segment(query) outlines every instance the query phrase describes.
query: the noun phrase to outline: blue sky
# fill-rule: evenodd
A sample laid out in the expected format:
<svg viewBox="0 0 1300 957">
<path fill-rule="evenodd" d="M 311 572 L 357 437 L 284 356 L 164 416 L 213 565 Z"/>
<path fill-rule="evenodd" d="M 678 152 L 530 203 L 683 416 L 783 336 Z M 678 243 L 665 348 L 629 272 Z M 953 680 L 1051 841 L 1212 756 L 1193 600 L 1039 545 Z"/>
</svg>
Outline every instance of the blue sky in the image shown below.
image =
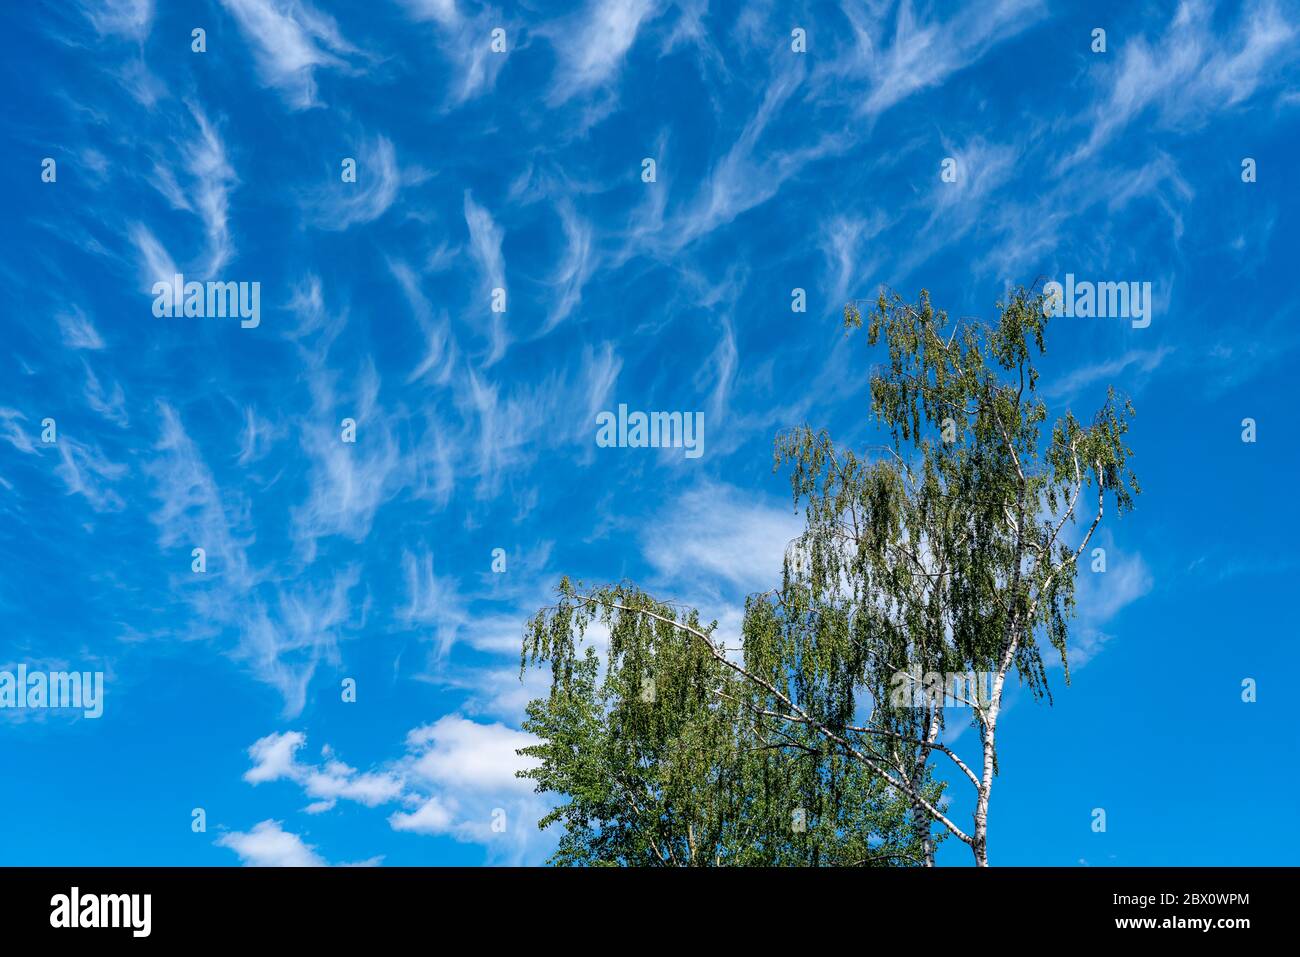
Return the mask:
<svg viewBox="0 0 1300 957">
<path fill-rule="evenodd" d="M 1283 864 L 1298 860 L 1293 604 L 1295 435 L 1287 406 L 1296 366 L 1300 12 L 1295 3 L 671 3 L 637 0 L 489 7 L 457 0 L 82 1 L 3 10 L 4 338 L 0 379 L 0 668 L 103 670 L 107 691 L 101 719 L 37 710 L 0 711 L 0 864 L 540 863 L 555 839 L 536 830 L 540 802 L 513 774 L 523 704 L 543 680 L 517 677 L 520 627 L 566 573 L 596 581 L 629 577 L 736 630 L 745 595 L 776 583 L 784 544 L 800 527 L 770 453 L 776 431 L 807 422 L 857 446 L 873 441 L 866 389 L 872 353 L 840 328 L 843 303 L 888 285 L 913 298 L 923 286 L 952 315 L 988 318 L 1007 287 L 1045 277 L 1151 282 L 1155 308 L 1146 329 L 1118 319 L 1056 319 L 1042 370 L 1052 410 L 1090 415 L 1111 384 L 1134 398 L 1133 463 L 1144 490 L 1133 513 L 1102 528 L 1108 571 L 1081 574 L 1072 687 L 1056 679 L 1053 707 L 1014 694 L 1003 724 L 990 832 L 993 864 Z M 705 450 L 597 448 L 595 415 L 617 408 L 702 412 Z M 170 276 L 260 284 L 260 320 L 154 317 L 151 285 Z M 948 841 L 940 862 L 967 864 L 967 849 Z M 1242 679 L 1258 681 L 1258 701 L 1241 701 Z M 206 549 L 207 572 L 191 571 L 192 548 Z M 341 441 L 342 419 L 357 422 L 356 443 Z"/>
</svg>

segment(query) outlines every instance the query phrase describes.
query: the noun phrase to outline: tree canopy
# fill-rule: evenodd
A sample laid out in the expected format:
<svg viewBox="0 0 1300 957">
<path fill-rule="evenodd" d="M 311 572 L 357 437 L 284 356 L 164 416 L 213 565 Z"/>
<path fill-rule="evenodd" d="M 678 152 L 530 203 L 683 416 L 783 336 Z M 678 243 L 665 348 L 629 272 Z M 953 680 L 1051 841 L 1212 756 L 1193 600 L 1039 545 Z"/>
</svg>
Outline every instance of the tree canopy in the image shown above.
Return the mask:
<svg viewBox="0 0 1300 957">
<path fill-rule="evenodd" d="M 683 839 L 694 862 L 702 845 L 718 864 L 799 860 L 844 863 L 875 841 L 901 859 L 933 863 L 935 837 L 951 835 L 969 846 L 978 865 L 988 864 L 988 810 L 997 764 L 996 732 L 1009 674 L 1037 697 L 1050 696 L 1043 647 L 1056 651 L 1068 683 L 1068 641 L 1078 563 L 1111 501 L 1118 516 L 1131 508 L 1138 487 L 1125 441 L 1134 408 L 1111 391 L 1086 425 L 1067 410 L 1050 425 L 1034 359 L 1044 352 L 1049 310 L 1043 294 L 1021 288 L 997 305 L 998 321 L 951 323 L 923 290 L 916 304 L 882 292 L 865 318 L 856 302 L 844 308 L 847 330 L 866 328 L 867 345 L 888 355 L 868 376 L 872 416 L 886 442 L 858 451 L 836 446 L 828 433 L 805 425 L 777 436 L 775 466 L 789 470 L 794 505 L 805 513 L 805 531 L 787 548 L 781 584 L 747 600 L 739 649 L 721 648 L 693 610 L 681 616 L 628 583 L 588 589 L 563 580 L 557 605 L 540 611 L 525 634 L 524 660 L 552 663 L 552 694 L 530 708 L 530 729 L 543 738 L 537 787 L 570 797 L 547 821 L 565 820 L 563 857 L 634 862 L 654 832 L 659 854 Z M 952 702 L 897 692 L 914 675 L 969 676 L 958 704 L 979 733 L 980 760 L 968 763 L 942 740 Z M 824 846 L 764 844 L 795 804 L 818 806 Z M 933 774 L 935 758 L 975 789 L 972 824 L 964 828 L 949 816 Z M 585 628 L 598 619 L 612 629 L 603 679 L 599 655 L 578 649 Z M 658 704 L 639 708 L 634 697 L 652 674 Z M 986 695 L 969 691 L 988 678 Z M 911 826 L 900 830 L 900 803 Z"/>
<path fill-rule="evenodd" d="M 564 830 L 552 863 L 573 865 L 724 866 L 832 865 L 851 866 L 921 864 L 921 847 L 907 819 L 908 804 L 861 764 L 836 751 L 817 735 L 762 715 L 754 688 L 718 658 L 714 624 L 703 628 L 695 611 L 683 613 L 624 583 L 582 601 L 582 585 L 562 582 L 563 610 L 541 613 L 531 629 L 525 662 L 549 661 L 553 678 L 550 696 L 530 702 L 525 728 L 543 741 L 522 751 L 540 763 L 522 775 L 536 780 L 538 790 L 565 798 L 540 824 L 562 823 Z M 594 622 L 609 634 L 606 656 L 582 639 Z"/>
</svg>

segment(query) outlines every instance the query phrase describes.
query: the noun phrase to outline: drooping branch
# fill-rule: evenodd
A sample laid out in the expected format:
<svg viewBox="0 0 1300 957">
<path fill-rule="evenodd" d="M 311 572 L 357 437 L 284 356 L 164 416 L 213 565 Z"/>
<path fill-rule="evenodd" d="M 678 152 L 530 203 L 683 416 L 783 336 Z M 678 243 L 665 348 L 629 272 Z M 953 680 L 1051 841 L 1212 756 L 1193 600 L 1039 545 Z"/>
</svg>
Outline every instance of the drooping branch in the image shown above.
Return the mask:
<svg viewBox="0 0 1300 957">
<path fill-rule="evenodd" d="M 573 594 L 574 599 L 633 614 L 642 614 L 689 634 L 703 642 L 716 660 L 746 680 L 762 688 L 778 700 L 797 716 L 798 720 L 841 748 L 846 753 L 861 761 L 882 777 L 886 782 L 915 801 L 954 836 L 965 843 L 972 844 L 972 838 L 907 782 L 899 779 L 824 723 L 811 716 L 767 680 L 730 660 L 727 656 L 719 651 L 707 635 L 687 625 L 649 609 L 634 607 L 602 596 Z"/>
</svg>

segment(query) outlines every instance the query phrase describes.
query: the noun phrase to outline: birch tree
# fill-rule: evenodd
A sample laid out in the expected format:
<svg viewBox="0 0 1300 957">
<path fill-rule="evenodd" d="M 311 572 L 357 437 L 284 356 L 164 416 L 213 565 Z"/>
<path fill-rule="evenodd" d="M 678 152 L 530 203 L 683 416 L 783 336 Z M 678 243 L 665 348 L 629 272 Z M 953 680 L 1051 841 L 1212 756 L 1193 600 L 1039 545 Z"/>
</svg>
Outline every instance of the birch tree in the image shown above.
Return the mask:
<svg viewBox="0 0 1300 957">
<path fill-rule="evenodd" d="M 793 500 L 805 512 L 805 530 L 787 549 L 781 586 L 747 600 L 738 657 L 713 642 L 710 629 L 662 613 L 663 607 L 628 583 L 592 588 L 561 582 L 558 605 L 538 613 L 525 640 L 534 652 L 570 648 L 574 629 L 602 614 L 649 619 L 688 637 L 748 694 L 736 698 L 746 713 L 774 731 L 812 741 L 864 769 L 907 804 L 918 857 L 933 865 L 935 837 L 947 834 L 970 847 L 976 865 L 988 866 L 989 809 L 998 768 L 997 733 L 1009 677 L 1050 702 L 1044 648 L 1056 652 L 1069 682 L 1068 643 L 1078 562 L 1110 507 L 1117 516 L 1131 508 L 1138 487 L 1125 441 L 1133 406 L 1110 391 L 1086 425 L 1067 409 L 1048 429 L 1034 358 L 1043 354 L 1048 317 L 1042 292 L 1021 289 L 997 305 L 997 321 L 951 323 L 923 291 L 915 304 L 882 292 L 865 318 L 857 302 L 845 307 L 845 327 L 888 355 L 869 375 L 870 410 L 884 443 L 858 451 L 837 447 L 827 433 L 803 426 L 777 437 L 775 466 L 789 468 Z M 944 740 L 954 675 L 969 677 L 954 695 L 978 733 L 979 758 L 968 762 Z M 945 762 L 953 778 L 969 787 L 974 810 L 968 823 L 958 823 L 933 786 L 934 762 Z M 944 677 L 941 689 L 911 688 L 915 675 Z"/>
</svg>

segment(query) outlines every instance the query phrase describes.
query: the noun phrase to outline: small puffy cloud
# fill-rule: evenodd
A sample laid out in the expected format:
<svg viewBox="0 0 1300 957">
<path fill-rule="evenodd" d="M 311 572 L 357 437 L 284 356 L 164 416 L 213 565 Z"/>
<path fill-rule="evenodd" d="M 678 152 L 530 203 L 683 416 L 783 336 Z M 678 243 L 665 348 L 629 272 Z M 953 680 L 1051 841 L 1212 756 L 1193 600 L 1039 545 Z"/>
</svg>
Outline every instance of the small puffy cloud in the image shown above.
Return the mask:
<svg viewBox="0 0 1300 957">
<path fill-rule="evenodd" d="M 394 830 L 430 835 L 447 834 L 453 831 L 455 826 L 455 814 L 440 797 L 427 798 L 414 812 L 395 812 L 387 819 Z"/>
<path fill-rule="evenodd" d="M 373 807 L 396 799 L 402 794 L 403 784 L 399 778 L 387 772 L 362 772 L 334 758 L 328 746 L 322 751 L 326 760 L 320 765 L 305 764 L 298 760 L 297 753 L 307 740 L 302 732 L 287 732 L 282 734 L 272 734 L 258 740 L 248 751 L 255 764 L 244 775 L 244 780 L 254 784 L 284 779 L 298 783 L 307 795 L 316 799 L 307 809 L 309 813 L 319 813 L 331 809 L 339 799 L 350 800 L 368 807 Z"/>
<path fill-rule="evenodd" d="M 457 715 L 447 715 L 432 724 L 412 730 L 407 737 L 407 746 L 413 753 L 407 768 L 415 779 L 436 787 L 451 789 L 461 793 L 490 794 L 531 793 L 533 784 L 515 777 L 515 773 L 529 763 L 515 752 L 537 742 L 532 736 L 499 723 L 481 724 Z"/>
<path fill-rule="evenodd" d="M 643 553 L 663 577 L 680 580 L 708 576 L 752 591 L 771 587 L 779 581 L 786 545 L 802 532 L 802 522 L 789 510 L 769 506 L 730 486 L 713 484 L 690 490 L 664 509 L 658 520 L 647 524 L 642 537 Z"/>
<path fill-rule="evenodd" d="M 271 734 L 257 741 L 249 749 L 249 754 L 255 763 L 244 775 L 244 780 L 253 784 L 276 780 L 294 776 L 297 765 L 295 753 L 305 742 L 305 735 L 299 732 L 288 732 L 281 734 Z"/>
<path fill-rule="evenodd" d="M 248 832 L 233 832 L 222 835 L 215 841 L 216 845 L 233 850 L 240 858 L 243 866 L 264 867 L 316 867 L 327 866 L 327 862 L 316 852 L 314 846 L 306 844 L 300 836 L 284 830 L 280 822 L 268 819 L 257 824 Z"/>
<path fill-rule="evenodd" d="M 322 764 L 303 763 L 297 755 L 307 740 L 302 732 L 271 733 L 248 748 L 253 764 L 243 777 L 252 784 L 281 780 L 295 782 L 313 802 L 304 810 L 313 814 L 330 810 L 340 798 L 369 807 L 400 804 L 387 818 L 394 831 L 452 837 L 458 841 L 485 845 L 492 857 L 517 862 L 534 858 L 538 843 L 544 840 L 535 824 L 546 812 L 546 803 L 534 794 L 532 783 L 515 775 L 535 762 L 516 753 L 519 749 L 538 742 L 533 736 L 499 723 L 482 723 L 454 714 L 412 730 L 406 737 L 407 754 L 366 774 L 340 761 L 329 746 L 322 749 Z M 219 843 L 237 850 L 248 863 L 269 858 L 275 850 L 290 858 L 298 844 L 307 855 L 314 852 L 272 821 L 258 826 L 250 835 L 229 835 Z"/>
</svg>

